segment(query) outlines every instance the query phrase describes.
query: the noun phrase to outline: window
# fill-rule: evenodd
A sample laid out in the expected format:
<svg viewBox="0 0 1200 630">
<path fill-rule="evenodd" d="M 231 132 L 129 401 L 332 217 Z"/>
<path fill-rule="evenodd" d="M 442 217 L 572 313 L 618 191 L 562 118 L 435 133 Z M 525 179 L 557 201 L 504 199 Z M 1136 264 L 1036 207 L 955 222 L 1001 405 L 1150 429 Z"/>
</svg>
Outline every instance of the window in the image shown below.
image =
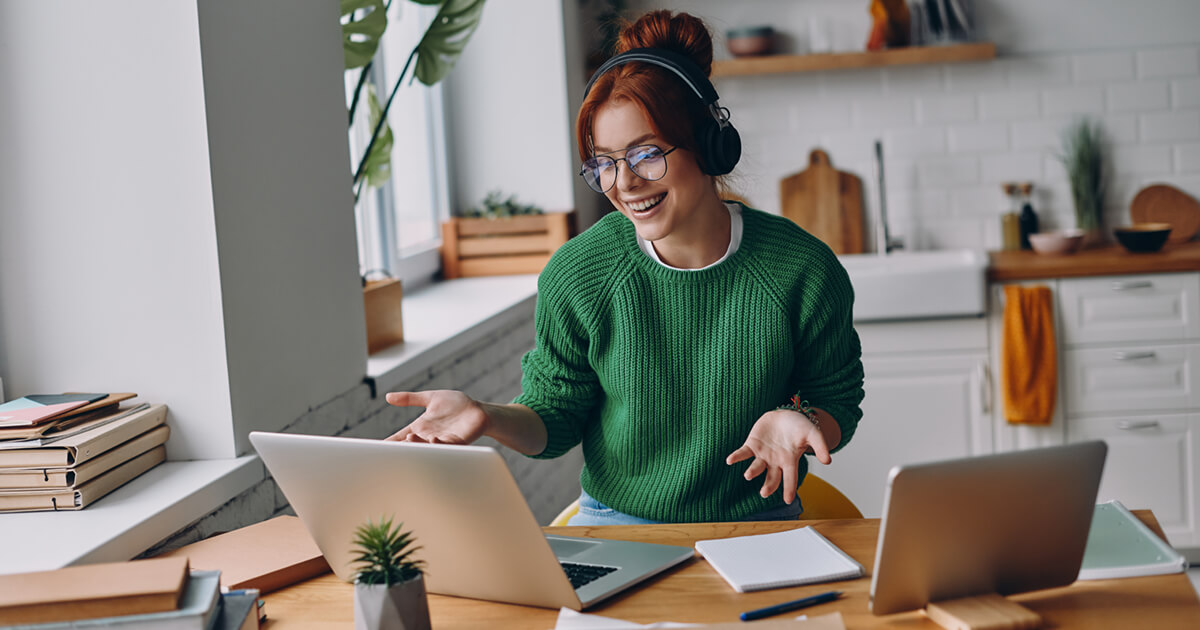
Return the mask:
<svg viewBox="0 0 1200 630">
<path fill-rule="evenodd" d="M 410 67 L 388 112 L 388 121 L 393 134 L 390 181 L 375 189 L 363 188 L 356 210 L 360 268 L 365 272 L 384 270 L 411 286 L 422 284 L 439 268 L 440 223 L 449 213 L 444 119 L 441 84 L 428 87 L 412 79 L 414 68 Z M 410 54 L 437 12 L 437 8 L 409 3 L 394 2 L 389 10 L 389 23 L 370 70 L 381 105 L 385 104 Z M 370 138 L 369 108 L 364 101 L 357 109 L 355 123 L 350 130 L 351 158 L 356 166 Z M 356 73 L 346 73 L 347 103 L 355 87 Z"/>
</svg>

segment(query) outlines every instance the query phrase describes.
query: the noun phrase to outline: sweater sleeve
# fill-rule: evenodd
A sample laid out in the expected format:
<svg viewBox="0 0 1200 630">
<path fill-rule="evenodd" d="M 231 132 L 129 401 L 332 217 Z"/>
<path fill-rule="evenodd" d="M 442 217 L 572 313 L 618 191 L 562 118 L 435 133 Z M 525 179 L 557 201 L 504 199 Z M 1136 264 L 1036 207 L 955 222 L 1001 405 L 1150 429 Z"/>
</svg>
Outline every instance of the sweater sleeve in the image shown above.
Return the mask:
<svg viewBox="0 0 1200 630">
<path fill-rule="evenodd" d="M 796 350 L 797 362 L 797 395 L 811 406 L 825 410 L 836 420 L 841 430 L 841 442 L 830 452 L 837 452 L 850 441 L 862 416 L 861 403 L 864 397 L 860 339 L 852 325 L 853 289 L 846 271 L 831 253 L 822 273 L 810 275 L 803 291 L 799 292 L 800 299 Z"/>
<path fill-rule="evenodd" d="M 596 416 L 604 394 L 597 375 L 588 362 L 589 337 L 581 297 L 564 279 L 572 277 L 552 261 L 540 277 L 535 316 L 536 346 L 522 358 L 522 393 L 512 402 L 528 406 L 539 415 L 547 429 L 547 446 L 536 458 L 552 458 L 560 456 L 581 442 L 584 426 Z"/>
</svg>

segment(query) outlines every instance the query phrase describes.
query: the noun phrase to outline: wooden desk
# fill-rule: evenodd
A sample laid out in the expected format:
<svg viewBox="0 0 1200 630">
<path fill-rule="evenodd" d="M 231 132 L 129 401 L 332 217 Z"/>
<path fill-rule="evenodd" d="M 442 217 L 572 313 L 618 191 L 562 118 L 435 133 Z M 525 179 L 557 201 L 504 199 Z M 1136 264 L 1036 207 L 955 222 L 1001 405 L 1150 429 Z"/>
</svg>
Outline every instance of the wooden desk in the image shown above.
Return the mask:
<svg viewBox="0 0 1200 630">
<path fill-rule="evenodd" d="M 702 622 L 736 621 L 740 612 L 833 589 L 846 592 L 839 601 L 808 609 L 810 615 L 840 611 L 848 628 L 939 628 L 919 612 L 875 617 L 867 609 L 879 519 L 806 521 L 866 567 L 868 576 L 855 580 L 741 594 L 734 592 L 712 568 L 699 557 L 605 601 L 587 612 L 644 623 L 657 621 Z M 1080 582 L 1071 586 L 1014 596 L 1015 600 L 1042 616 L 1045 628 L 1175 628 L 1200 629 L 1200 602 L 1186 574 Z M 285 630 L 293 628 L 351 628 L 353 587 L 330 574 L 266 595 L 267 630 Z M 432 595 L 428 596 L 434 629 L 551 629 L 559 611 Z M 775 532 L 797 527 L 797 522 L 744 523 L 544 528 L 556 534 L 630 540 L 690 546 L 700 539 Z M 1134 511 L 1161 536 L 1162 532 L 1150 511 Z"/>
</svg>

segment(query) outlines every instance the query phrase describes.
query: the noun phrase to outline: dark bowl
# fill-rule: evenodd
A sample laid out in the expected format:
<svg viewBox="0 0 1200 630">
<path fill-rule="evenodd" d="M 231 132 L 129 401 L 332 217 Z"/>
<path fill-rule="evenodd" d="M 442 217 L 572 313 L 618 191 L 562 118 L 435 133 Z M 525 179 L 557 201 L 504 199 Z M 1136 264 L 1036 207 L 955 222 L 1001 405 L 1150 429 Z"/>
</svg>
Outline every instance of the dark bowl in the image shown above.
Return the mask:
<svg viewBox="0 0 1200 630">
<path fill-rule="evenodd" d="M 1114 230 L 1114 234 L 1118 242 L 1130 252 L 1139 253 L 1154 252 L 1160 250 L 1166 242 L 1171 230 L 1170 224 L 1164 223 L 1139 223 L 1126 227 L 1119 227 Z"/>
<path fill-rule="evenodd" d="M 763 55 L 772 53 L 774 33 L 773 26 L 755 26 L 753 27 L 745 27 L 731 30 L 726 33 L 727 46 L 731 54 L 737 57 Z"/>
</svg>

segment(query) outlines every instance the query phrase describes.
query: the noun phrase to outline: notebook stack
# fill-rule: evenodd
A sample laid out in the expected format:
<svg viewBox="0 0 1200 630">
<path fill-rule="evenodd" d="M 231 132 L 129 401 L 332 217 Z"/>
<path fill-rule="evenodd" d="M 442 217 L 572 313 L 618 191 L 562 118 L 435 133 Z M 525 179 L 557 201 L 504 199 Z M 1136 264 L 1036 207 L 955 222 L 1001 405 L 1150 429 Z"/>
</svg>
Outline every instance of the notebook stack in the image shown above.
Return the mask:
<svg viewBox="0 0 1200 630">
<path fill-rule="evenodd" d="M 136 397 L 133 393 L 103 394 L 31 395 L 0 404 L 0 512 L 79 510 L 164 461 L 169 430 L 165 423 L 167 406 L 123 402 Z"/>
<path fill-rule="evenodd" d="M 162 558 L 157 559 L 75 566 L 49 571 L 0 576 L 0 626 L 26 630 L 54 630 L 72 628 L 109 628 L 158 630 L 255 630 L 260 626 L 258 591 L 220 592 L 220 571 L 191 571 L 185 558 Z"/>
</svg>

